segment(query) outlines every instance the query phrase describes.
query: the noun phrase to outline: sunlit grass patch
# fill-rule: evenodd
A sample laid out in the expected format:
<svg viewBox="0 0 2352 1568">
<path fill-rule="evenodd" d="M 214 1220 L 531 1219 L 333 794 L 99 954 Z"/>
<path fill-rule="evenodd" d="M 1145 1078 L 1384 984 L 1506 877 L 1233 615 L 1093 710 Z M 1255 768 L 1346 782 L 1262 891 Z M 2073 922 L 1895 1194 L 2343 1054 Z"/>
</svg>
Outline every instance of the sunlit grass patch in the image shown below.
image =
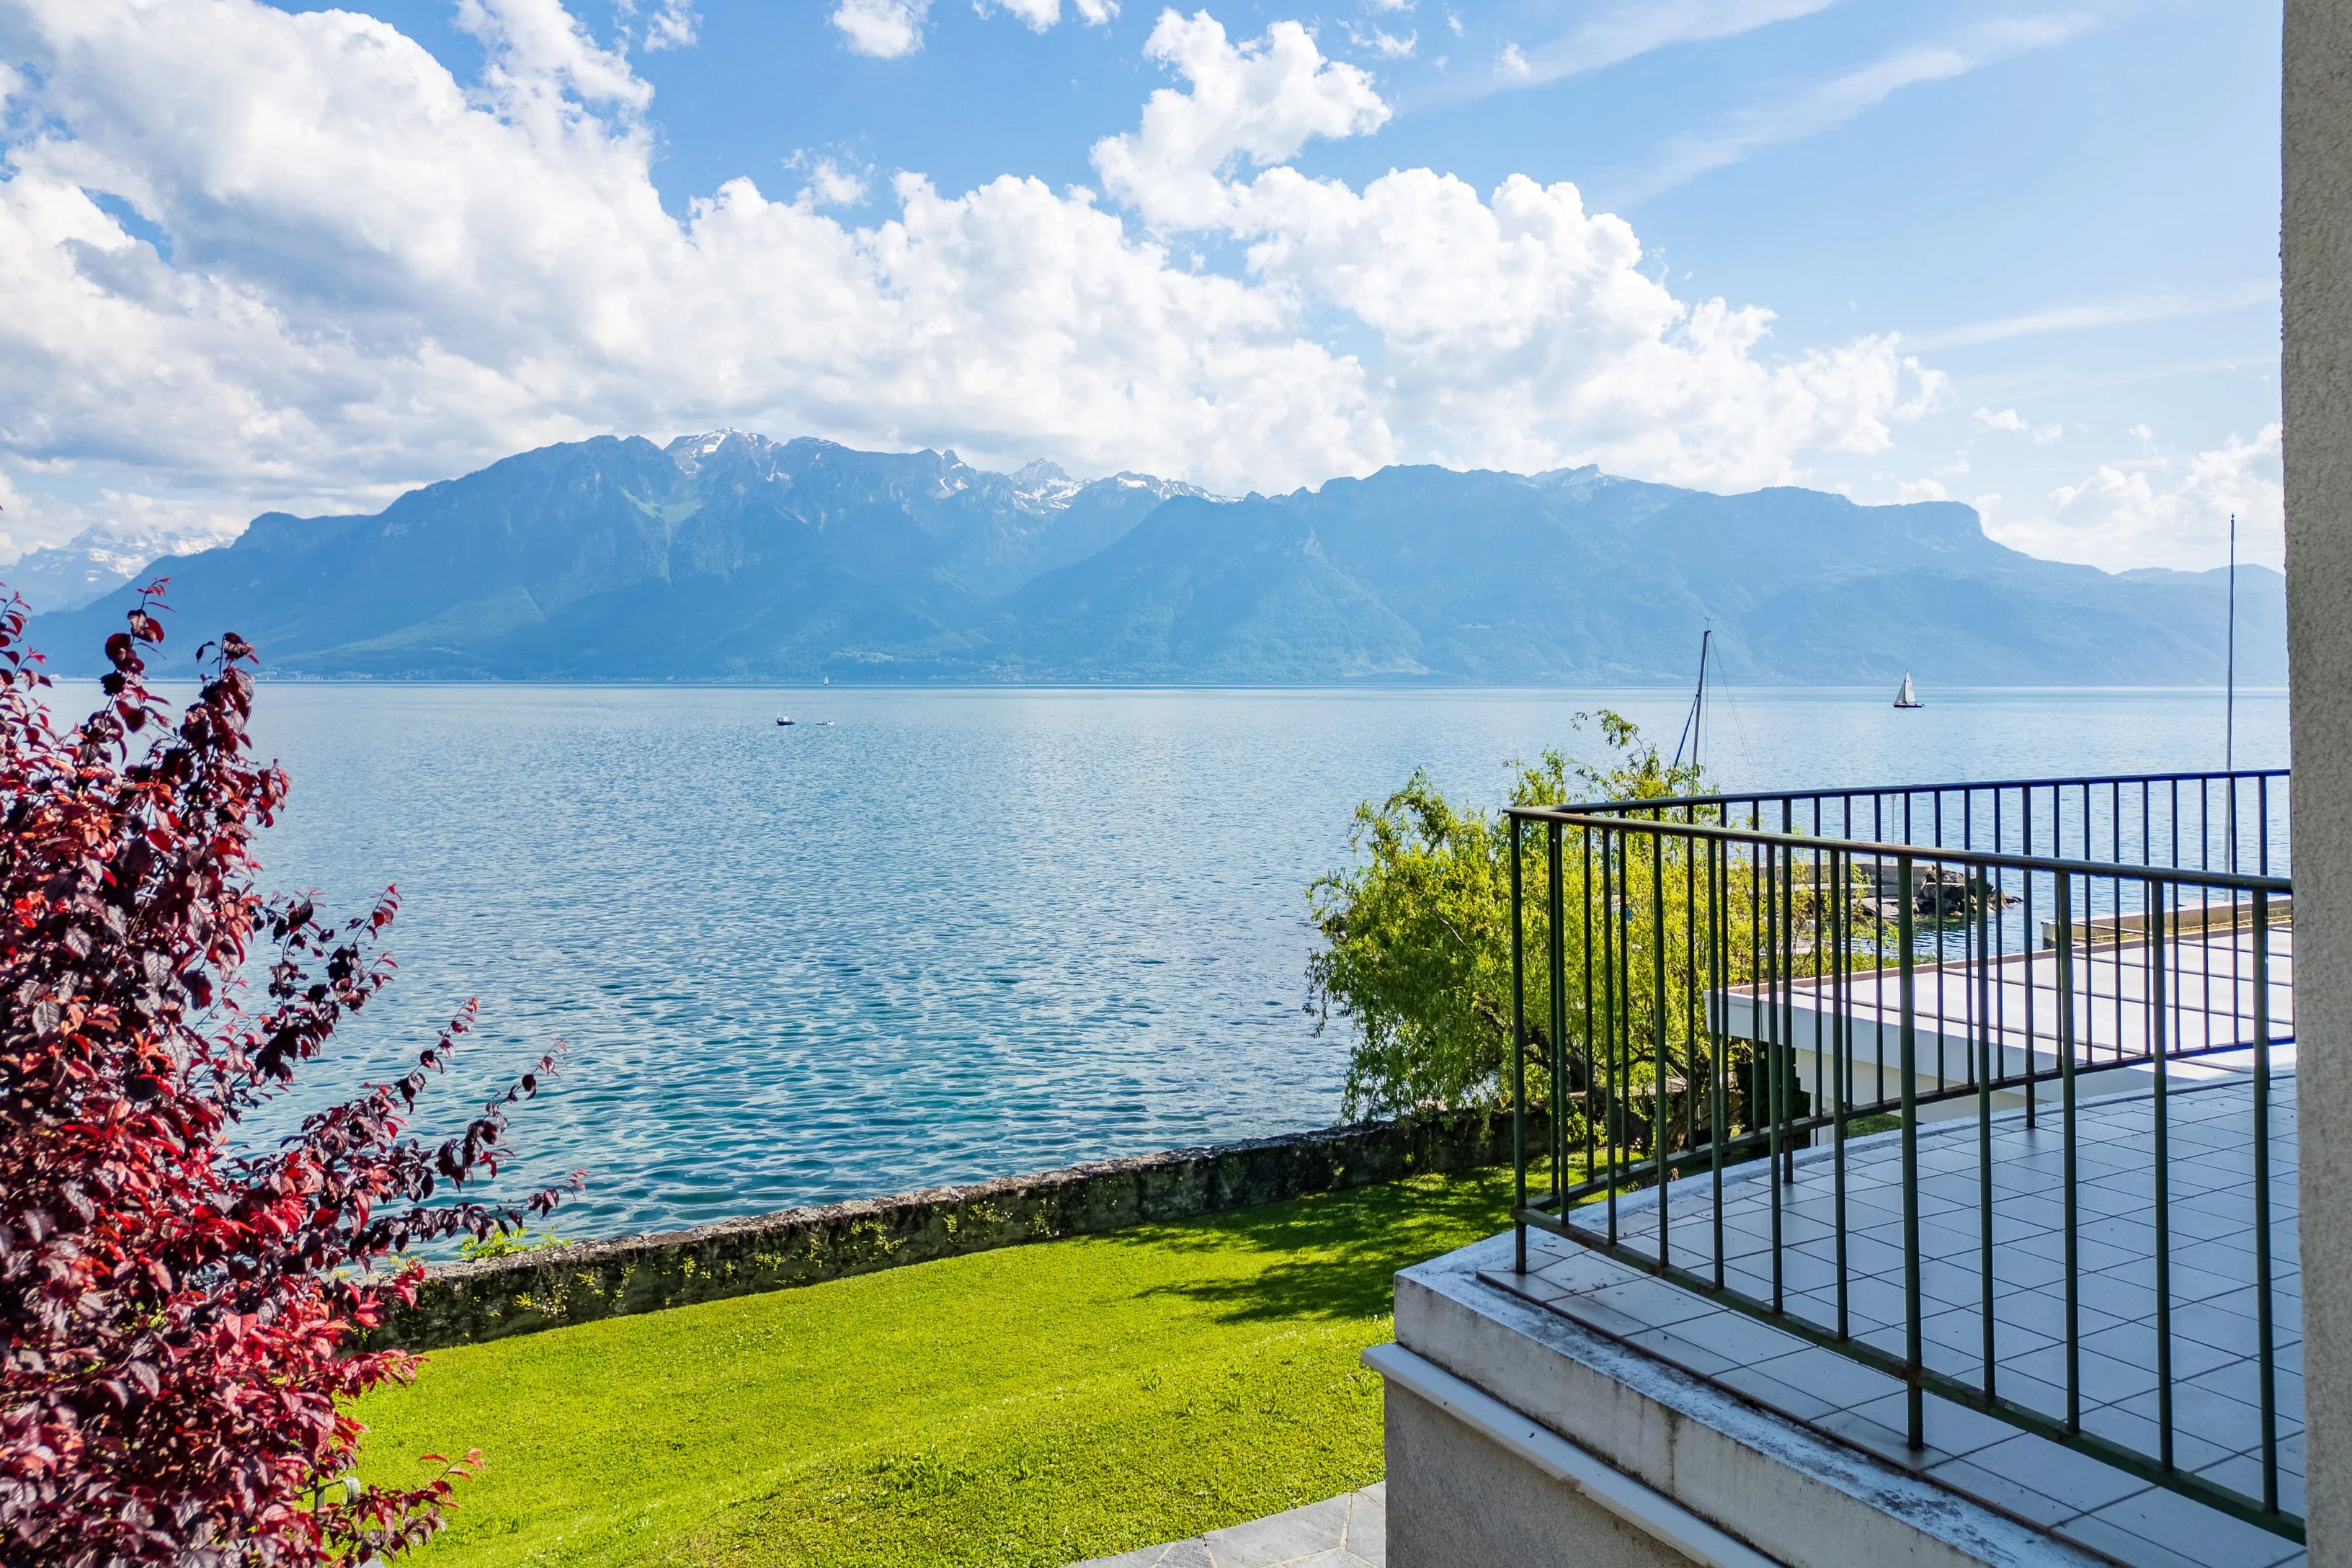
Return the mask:
<svg viewBox="0 0 2352 1568">
<path fill-rule="evenodd" d="M 367 1475 L 385 1480 L 412 1473 L 412 1455 L 483 1450 L 485 1472 L 462 1489 L 451 1528 L 420 1560 L 430 1564 L 1055 1564 L 1193 1533 L 1367 1485 L 1381 1474 L 1380 1383 L 1357 1363 L 1363 1347 L 1387 1339 L 1393 1271 L 1505 1227 L 1510 1177 L 1490 1172 L 1329 1194 L 1189 1222 L 981 1254 L 820 1285 L 433 1353 L 417 1384 L 365 1402 Z"/>
</svg>

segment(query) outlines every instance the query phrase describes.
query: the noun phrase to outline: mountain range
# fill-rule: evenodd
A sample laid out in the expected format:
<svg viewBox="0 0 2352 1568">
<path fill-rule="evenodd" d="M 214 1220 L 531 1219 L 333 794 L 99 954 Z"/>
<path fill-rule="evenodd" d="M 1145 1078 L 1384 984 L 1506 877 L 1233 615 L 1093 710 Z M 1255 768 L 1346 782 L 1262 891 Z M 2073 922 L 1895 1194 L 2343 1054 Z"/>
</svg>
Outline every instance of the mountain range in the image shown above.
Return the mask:
<svg viewBox="0 0 2352 1568">
<path fill-rule="evenodd" d="M 1081 482 L 1043 461 L 1009 475 L 975 469 L 950 452 L 882 453 L 722 431 L 669 442 L 609 437 L 543 447 L 405 494 L 374 515 L 257 517 L 233 542 L 164 562 L 175 634 L 163 672 L 175 674 L 203 639 L 232 628 L 257 644 L 268 674 L 311 677 L 605 680 L 1633 683 L 1689 679 L 1702 626 L 1713 626 L 1720 676 L 1742 682 L 1997 684 L 2218 684 L 2224 668 L 2227 572 L 2113 573 L 2030 557 L 1989 539 L 1973 510 L 1951 501 L 1864 507 L 1839 495 L 1784 487 L 1727 497 L 1574 469 L 1526 475 L 1402 466 L 1277 497 L 1219 498 L 1187 484 L 1129 473 Z M 30 637 L 60 673 L 89 672 L 137 593 L 131 585 L 35 617 Z M 2274 571 L 2239 569 L 2238 679 L 2269 685 L 2284 680 L 2284 581 Z"/>
<path fill-rule="evenodd" d="M 228 542 L 234 533 L 198 535 L 145 533 L 106 525 L 83 530 L 64 545 L 40 547 L 26 552 L 0 571 L 0 577 L 37 611 L 75 609 L 127 583 L 143 568 L 167 555 L 187 553 Z"/>
</svg>

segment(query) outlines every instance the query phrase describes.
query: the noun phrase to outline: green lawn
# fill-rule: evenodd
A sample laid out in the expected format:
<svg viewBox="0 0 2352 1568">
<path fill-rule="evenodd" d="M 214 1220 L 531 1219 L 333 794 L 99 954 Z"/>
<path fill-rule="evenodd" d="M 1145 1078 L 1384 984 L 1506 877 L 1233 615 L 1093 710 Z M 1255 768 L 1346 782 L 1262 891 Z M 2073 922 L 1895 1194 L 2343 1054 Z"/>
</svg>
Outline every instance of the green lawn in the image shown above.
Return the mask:
<svg viewBox="0 0 2352 1568">
<path fill-rule="evenodd" d="M 416 1475 L 415 1455 L 482 1450 L 484 1473 L 461 1487 L 450 1530 L 415 1560 L 430 1568 L 478 1564 L 1061 1564 L 1256 1517 L 1371 1482 L 1381 1474 L 1380 1387 L 1357 1355 L 1390 1335 L 1391 1277 L 1395 1269 L 1504 1227 L 1509 1173 L 1490 1172 L 1313 1197 L 1199 1221 L 1008 1249 L 824 1284 L 433 1353 L 415 1385 L 367 1399 L 364 1476 L 384 1481 Z"/>
</svg>

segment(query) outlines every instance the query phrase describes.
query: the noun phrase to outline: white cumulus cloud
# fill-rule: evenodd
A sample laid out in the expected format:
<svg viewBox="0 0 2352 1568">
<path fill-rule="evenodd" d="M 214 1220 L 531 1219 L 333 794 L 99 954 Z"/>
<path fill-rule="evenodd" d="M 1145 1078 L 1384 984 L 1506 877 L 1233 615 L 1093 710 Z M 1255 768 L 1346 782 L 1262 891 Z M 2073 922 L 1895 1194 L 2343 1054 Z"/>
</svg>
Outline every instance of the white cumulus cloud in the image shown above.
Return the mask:
<svg viewBox="0 0 2352 1568">
<path fill-rule="evenodd" d="M 2063 426 L 2058 424 L 2031 425 L 2014 409 L 1995 411 L 1980 406 L 1974 411 L 1973 416 L 1977 423 L 1989 430 L 2027 435 L 2035 445 L 2046 445 L 2060 439 L 2063 434 Z"/>
<path fill-rule="evenodd" d="M 698 42 L 700 18 L 690 0 L 656 0 L 655 9 L 639 28 L 636 25 L 643 0 L 615 0 L 614 12 L 625 37 L 634 29 L 644 47 L 649 51 L 690 47 Z"/>
<path fill-rule="evenodd" d="M 2284 492 L 2280 469 L 2281 426 L 2273 422 L 2250 440 L 2231 437 L 2221 447 L 2192 455 L 2184 463 L 2165 456 L 2124 466 L 2103 465 L 2079 482 L 2053 490 L 2039 516 L 1990 527 L 1994 537 L 2033 553 L 2114 567 L 2117 563 L 2203 570 L 2225 564 L 2230 517 L 2237 516 L 2241 561 L 2280 566 L 2283 558 Z"/>
<path fill-rule="evenodd" d="M 665 0 L 646 23 L 644 34 L 644 45 L 649 50 L 692 47 L 698 39 L 699 17 L 688 0 Z"/>
<path fill-rule="evenodd" d="M 1350 42 L 1357 47 L 1386 59 L 1403 59 L 1412 58 L 1416 53 L 1418 39 L 1417 30 L 1401 37 L 1375 26 L 1360 27 L 1351 22 L 1342 22 Z"/>
<path fill-rule="evenodd" d="M 641 110 L 651 101 L 651 88 L 635 75 L 623 53 L 597 46 L 583 25 L 557 0 L 457 0 L 457 26 L 481 40 L 489 55 L 485 81 L 502 103 L 510 108 L 560 113 L 558 96 L 568 91 L 584 103 Z M 103 12 L 92 16 L 91 22 L 103 26 Z M 152 5 L 140 5 L 138 10 L 152 11 Z"/>
<path fill-rule="evenodd" d="M 1270 165 L 1295 155 L 1310 139 L 1370 133 L 1391 114 L 1365 71 L 1344 62 L 1326 60 L 1307 30 L 1297 22 L 1276 22 L 1262 39 L 1236 46 L 1206 10 L 1188 18 L 1172 10 L 1164 12 L 1146 43 L 1146 55 L 1185 78 L 1187 89 L 1162 88 L 1150 95 L 1138 132 L 1106 138 L 1093 149 L 1093 163 L 1111 194 L 1131 204 L 1151 224 L 1171 228 L 1215 227 L 1228 222 L 1235 191 L 1222 176 L 1237 163 Z"/>
<path fill-rule="evenodd" d="M 672 216 L 654 185 L 650 88 L 554 0 L 464 0 L 459 15 L 488 53 L 480 79 L 463 82 L 391 25 L 347 11 L 285 12 L 252 0 L 12 0 L 0 31 L 9 176 L 0 195 L 0 479 L 47 537 L 111 486 L 125 507 L 184 508 L 192 523 L 267 505 L 357 506 L 530 445 L 611 431 L 660 434 L 726 424 L 882 447 L 952 446 L 982 462 L 1050 454 L 1076 470 L 1147 469 L 1232 489 L 1280 489 L 1405 458 L 1529 468 L 1590 460 L 1636 476 L 1735 487 L 1801 479 L 1808 450 L 1878 451 L 1937 399 L 1942 380 L 1883 335 L 1797 354 L 1770 353 L 1769 310 L 1674 297 L 1622 219 L 1588 211 L 1576 186 L 1510 177 L 1486 193 L 1431 169 L 1402 169 L 1356 187 L 1290 166 L 1310 140 L 1376 132 L 1390 111 L 1370 79 L 1288 22 L 1236 43 L 1208 16 L 1161 17 L 1150 48 L 1183 83 L 1151 95 L 1134 131 L 1094 149 L 1108 198 L 1010 174 L 951 193 L 910 172 L 869 194 L 862 173 L 809 155 L 789 196 L 733 178 Z M 841 11 L 905 21 L 919 43 L 919 5 L 845 0 Z M 1200 237 L 1229 242 L 1245 258 L 1237 270 L 1195 267 Z M 826 210 L 870 195 L 886 216 L 856 225 Z"/>
<path fill-rule="evenodd" d="M 883 58 L 897 58 L 919 50 L 923 40 L 922 29 L 929 12 L 929 0 L 840 0 L 829 20 L 842 35 L 845 45 L 854 52 Z"/>
<path fill-rule="evenodd" d="M 784 160 L 786 166 L 803 174 L 805 179 L 800 197 L 804 205 L 814 206 L 853 206 L 864 203 L 869 193 L 869 171 L 862 172 L 847 167 L 829 154 L 813 154 L 803 150 Z"/>
<path fill-rule="evenodd" d="M 839 0 L 829 18 L 850 51 L 883 58 L 898 58 L 920 50 L 932 0 Z M 984 17 L 1001 9 L 1038 33 L 1047 31 L 1062 20 L 1062 0 L 974 0 L 974 9 Z M 1071 11 L 1084 23 L 1103 26 L 1119 13 L 1117 0 L 1071 0 Z M 667 5 L 683 10 L 687 0 L 665 0 Z"/>
<path fill-rule="evenodd" d="M 1577 186 L 1511 176 L 1486 198 L 1462 180 L 1426 169 L 1394 171 L 1359 190 L 1275 163 L 1246 183 L 1225 175 L 1235 163 L 1287 159 L 1313 137 L 1370 133 L 1389 111 L 1363 73 L 1323 58 L 1304 31 L 1279 24 L 1258 44 L 1235 46 L 1206 14 L 1187 20 L 1169 12 L 1153 36 L 1152 53 L 1188 81 L 1152 94 L 1140 132 L 1099 142 L 1094 155 L 1108 189 L 1163 227 L 1220 227 L 1247 242 L 1250 272 L 1291 296 L 1339 309 L 1378 332 L 1385 352 L 1374 393 L 1397 426 L 1417 427 L 1427 450 L 1452 460 L 1525 467 L 1596 460 L 1621 470 L 1730 486 L 1795 479 L 1794 452 L 1808 447 L 1871 453 L 1891 444 L 1889 422 L 1917 419 L 1937 402 L 1945 382 L 1880 337 L 1769 366 L 1759 356 L 1771 312 L 1711 300 L 1686 306 L 1641 269 L 1641 243 L 1623 220 L 1587 212 Z"/>
<path fill-rule="evenodd" d="M 1045 32 L 1061 20 L 1061 0 L 993 0 L 1036 32 Z M 1115 0 L 1073 0 L 1073 10 L 1083 22 L 1097 26 L 1105 25 L 1119 12 Z M 974 0 L 983 16 L 991 9 L 991 0 Z"/>
</svg>

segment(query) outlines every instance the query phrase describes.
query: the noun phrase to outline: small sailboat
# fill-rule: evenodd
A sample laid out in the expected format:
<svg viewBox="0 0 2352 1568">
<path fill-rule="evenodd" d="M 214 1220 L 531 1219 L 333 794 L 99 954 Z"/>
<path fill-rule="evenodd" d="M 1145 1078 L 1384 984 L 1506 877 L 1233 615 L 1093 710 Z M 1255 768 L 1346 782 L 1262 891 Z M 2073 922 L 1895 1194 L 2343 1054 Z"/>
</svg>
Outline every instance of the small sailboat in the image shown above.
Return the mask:
<svg viewBox="0 0 2352 1568">
<path fill-rule="evenodd" d="M 1892 706 L 1898 710 L 1919 709 L 1924 707 L 1924 703 L 1916 698 L 1910 674 L 1906 672 Z"/>
</svg>

